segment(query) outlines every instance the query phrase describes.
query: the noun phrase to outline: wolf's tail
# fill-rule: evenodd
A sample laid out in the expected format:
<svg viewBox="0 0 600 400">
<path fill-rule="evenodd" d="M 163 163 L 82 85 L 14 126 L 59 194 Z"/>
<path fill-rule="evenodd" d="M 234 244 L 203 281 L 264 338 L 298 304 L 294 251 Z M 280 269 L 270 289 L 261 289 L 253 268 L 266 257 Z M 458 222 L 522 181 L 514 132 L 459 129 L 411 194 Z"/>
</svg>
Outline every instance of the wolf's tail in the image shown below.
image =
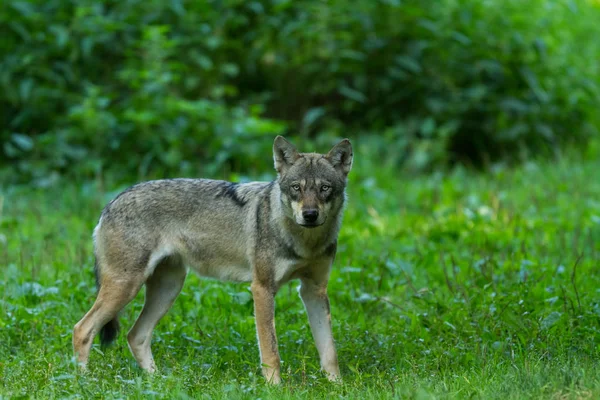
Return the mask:
<svg viewBox="0 0 600 400">
<path fill-rule="evenodd" d="M 105 348 L 113 342 L 116 338 L 118 334 L 120 328 L 119 324 L 118 315 L 117 315 L 103 326 L 100 331 L 100 337 L 101 347 Z M 97 259 L 96 260 L 94 268 L 96 282 L 96 286 L 99 292 L 101 286 L 100 281 L 100 272 Z"/>
</svg>

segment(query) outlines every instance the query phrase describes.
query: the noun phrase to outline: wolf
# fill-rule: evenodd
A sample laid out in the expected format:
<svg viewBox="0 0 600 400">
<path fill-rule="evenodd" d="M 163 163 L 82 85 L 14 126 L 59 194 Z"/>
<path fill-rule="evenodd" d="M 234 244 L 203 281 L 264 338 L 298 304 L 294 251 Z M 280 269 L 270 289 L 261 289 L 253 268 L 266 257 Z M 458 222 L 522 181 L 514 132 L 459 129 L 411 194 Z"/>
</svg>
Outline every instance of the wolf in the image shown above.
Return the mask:
<svg viewBox="0 0 600 400">
<path fill-rule="evenodd" d="M 102 345 L 106 345 L 115 339 L 119 329 L 118 314 L 136 295 L 142 286 L 146 285 L 144 306 L 137 320 L 127 335 L 128 347 L 141 368 L 151 373 L 157 370 L 151 350 L 152 332 L 159 321 L 169 310 L 182 288 L 189 268 L 201 276 L 224 280 L 251 283 L 262 373 L 270 384 L 281 383 L 280 364 L 274 317 L 274 298 L 280 286 L 293 279 L 300 279 L 299 293 L 308 315 L 309 323 L 319 355 L 322 369 L 330 380 L 341 379 L 332 331 L 327 285 L 335 256 L 346 196 L 347 178 L 354 162 L 351 142 L 346 138 L 333 147 L 327 154 L 299 153 L 295 146 L 279 135 L 273 143 L 273 155 L 277 178 L 271 182 L 236 183 L 205 179 L 171 179 L 143 182 L 131 187 L 120 194 L 105 207 L 93 234 L 98 292 L 94 305 L 75 326 L 73 333 L 73 347 L 77 363 L 85 370 L 93 340 L 99 332 Z"/>
</svg>

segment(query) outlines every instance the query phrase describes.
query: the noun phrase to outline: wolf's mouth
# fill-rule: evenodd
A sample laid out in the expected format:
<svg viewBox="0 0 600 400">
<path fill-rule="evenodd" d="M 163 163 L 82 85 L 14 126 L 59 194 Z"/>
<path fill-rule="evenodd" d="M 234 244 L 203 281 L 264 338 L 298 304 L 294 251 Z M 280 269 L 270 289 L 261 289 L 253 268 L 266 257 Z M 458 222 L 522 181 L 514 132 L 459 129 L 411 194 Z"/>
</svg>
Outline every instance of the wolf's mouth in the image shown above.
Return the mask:
<svg viewBox="0 0 600 400">
<path fill-rule="evenodd" d="M 301 226 L 307 228 L 315 228 L 320 226 L 324 224 L 298 224 Z"/>
<path fill-rule="evenodd" d="M 302 226 L 302 227 L 311 229 L 314 228 L 321 226 L 326 222 L 327 218 L 325 216 L 325 219 L 320 223 L 303 223 L 305 224 L 298 223 L 298 225 Z"/>
</svg>

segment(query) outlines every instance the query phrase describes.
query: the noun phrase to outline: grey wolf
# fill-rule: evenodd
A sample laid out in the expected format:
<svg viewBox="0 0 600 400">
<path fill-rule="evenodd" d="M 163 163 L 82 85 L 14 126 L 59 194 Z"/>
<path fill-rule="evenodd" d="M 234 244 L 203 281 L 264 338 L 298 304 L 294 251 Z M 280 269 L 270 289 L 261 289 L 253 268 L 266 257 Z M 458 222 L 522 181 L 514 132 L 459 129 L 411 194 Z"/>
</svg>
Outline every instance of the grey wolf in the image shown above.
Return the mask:
<svg viewBox="0 0 600 400">
<path fill-rule="evenodd" d="M 281 286 L 292 279 L 300 279 L 299 293 L 308 315 L 309 323 L 318 351 L 322 368 L 330 380 L 340 379 L 340 373 L 332 331 L 327 285 L 335 255 L 345 200 L 345 190 L 353 159 L 352 145 L 346 138 L 325 154 L 301 153 L 288 141 L 279 135 L 274 141 L 273 154 L 277 178 L 274 182 L 235 183 L 204 179 L 175 179 L 150 181 L 134 185 L 120 194 L 105 207 L 93 234 L 98 292 L 94 305 L 74 327 L 73 346 L 79 365 L 85 369 L 94 337 L 99 333 L 102 344 L 110 343 L 118 334 L 118 314 L 136 295 L 142 286 L 146 285 L 144 308 L 127 336 L 130 350 L 140 366 L 148 372 L 154 372 L 156 367 L 151 350 L 151 336 L 156 325 L 171 307 L 181 290 L 189 268 L 202 276 L 225 280 L 251 283 L 262 372 L 268 382 L 277 384 L 281 381 L 280 364 L 274 318 L 274 297 Z"/>
</svg>

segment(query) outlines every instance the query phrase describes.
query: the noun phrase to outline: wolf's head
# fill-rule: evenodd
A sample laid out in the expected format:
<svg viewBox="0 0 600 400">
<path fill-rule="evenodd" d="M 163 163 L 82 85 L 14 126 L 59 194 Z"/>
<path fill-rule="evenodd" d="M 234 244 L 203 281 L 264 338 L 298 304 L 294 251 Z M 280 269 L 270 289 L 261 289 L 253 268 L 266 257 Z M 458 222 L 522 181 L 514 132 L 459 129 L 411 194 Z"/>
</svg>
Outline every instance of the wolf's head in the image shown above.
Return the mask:
<svg viewBox="0 0 600 400">
<path fill-rule="evenodd" d="M 277 135 L 273 148 L 275 168 L 278 173 L 278 181 L 281 192 L 281 199 L 284 212 L 298 224 L 304 227 L 310 228 L 319 226 L 325 223 L 329 217 L 335 217 L 343 206 L 347 176 L 351 169 L 353 160 L 352 147 L 348 139 L 344 139 L 330 150 L 326 155 L 313 153 L 299 153 L 295 146 L 282 137 Z"/>
</svg>

